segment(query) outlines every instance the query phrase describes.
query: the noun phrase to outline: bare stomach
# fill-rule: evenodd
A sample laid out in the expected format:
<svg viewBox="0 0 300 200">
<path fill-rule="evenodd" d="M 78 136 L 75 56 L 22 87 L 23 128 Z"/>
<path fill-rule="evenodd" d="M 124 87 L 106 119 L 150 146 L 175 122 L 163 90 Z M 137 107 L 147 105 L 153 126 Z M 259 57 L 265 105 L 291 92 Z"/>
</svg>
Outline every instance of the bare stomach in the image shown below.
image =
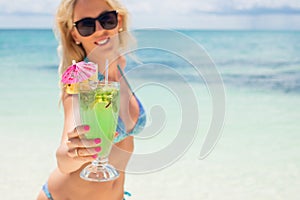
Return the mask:
<svg viewBox="0 0 300 200">
<path fill-rule="evenodd" d="M 93 182 L 86 181 L 80 178 L 79 174 L 81 169 L 71 174 L 67 175 L 62 173 L 57 169 L 50 175 L 48 182 L 48 187 L 51 194 L 54 200 L 81 200 L 85 199 L 94 200 L 122 200 L 123 198 L 124 189 L 123 188 L 125 176 L 124 173 L 120 172 L 120 177 L 114 181 L 105 182 L 101 183 Z"/>
</svg>

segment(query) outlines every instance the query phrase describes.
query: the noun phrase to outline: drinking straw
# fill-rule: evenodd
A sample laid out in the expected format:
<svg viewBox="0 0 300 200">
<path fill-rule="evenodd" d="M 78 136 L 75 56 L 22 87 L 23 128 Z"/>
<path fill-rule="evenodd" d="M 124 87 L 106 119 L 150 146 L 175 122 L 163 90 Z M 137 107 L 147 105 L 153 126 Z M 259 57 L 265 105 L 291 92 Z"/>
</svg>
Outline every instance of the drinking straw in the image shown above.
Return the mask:
<svg viewBox="0 0 300 200">
<path fill-rule="evenodd" d="M 108 74 L 109 66 L 108 59 L 106 59 L 105 68 L 105 85 L 109 84 L 108 83 Z"/>
</svg>

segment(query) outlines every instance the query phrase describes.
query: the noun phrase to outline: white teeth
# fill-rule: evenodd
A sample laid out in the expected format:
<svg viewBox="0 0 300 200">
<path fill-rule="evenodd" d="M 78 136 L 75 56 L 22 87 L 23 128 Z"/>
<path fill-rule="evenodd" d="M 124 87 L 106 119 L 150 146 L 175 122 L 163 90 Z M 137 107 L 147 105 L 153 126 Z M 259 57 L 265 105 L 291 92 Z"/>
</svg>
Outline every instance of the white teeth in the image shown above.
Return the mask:
<svg viewBox="0 0 300 200">
<path fill-rule="evenodd" d="M 109 40 L 109 38 L 108 38 L 104 40 L 102 40 L 97 42 L 98 45 L 102 45 L 106 44 Z"/>
</svg>

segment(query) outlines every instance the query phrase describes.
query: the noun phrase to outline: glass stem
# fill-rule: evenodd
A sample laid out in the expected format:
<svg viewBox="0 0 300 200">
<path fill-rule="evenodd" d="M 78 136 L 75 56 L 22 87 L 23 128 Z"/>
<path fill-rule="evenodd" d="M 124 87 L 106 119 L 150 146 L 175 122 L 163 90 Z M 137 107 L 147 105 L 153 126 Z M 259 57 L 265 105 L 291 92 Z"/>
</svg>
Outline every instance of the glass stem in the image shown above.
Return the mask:
<svg viewBox="0 0 300 200">
<path fill-rule="evenodd" d="M 103 157 L 99 157 L 98 155 L 97 160 L 96 158 L 93 162 L 92 160 L 92 164 L 95 166 L 97 166 L 101 165 L 102 166 L 108 164 L 108 156 Z"/>
</svg>

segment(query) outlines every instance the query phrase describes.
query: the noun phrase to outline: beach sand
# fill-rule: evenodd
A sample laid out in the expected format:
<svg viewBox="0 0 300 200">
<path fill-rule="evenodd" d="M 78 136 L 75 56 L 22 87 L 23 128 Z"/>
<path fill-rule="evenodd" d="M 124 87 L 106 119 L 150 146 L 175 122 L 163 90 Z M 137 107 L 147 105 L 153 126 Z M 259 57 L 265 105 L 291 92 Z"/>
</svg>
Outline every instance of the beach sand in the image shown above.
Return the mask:
<svg viewBox="0 0 300 200">
<path fill-rule="evenodd" d="M 289 121 L 287 117 L 297 117 L 300 113 L 290 108 L 299 104 L 297 96 L 291 97 L 279 96 L 275 94 L 248 94 L 244 91 L 229 91 L 227 93 L 227 115 L 222 137 L 213 152 L 203 160 L 198 159 L 205 134 L 199 134 L 191 147 L 183 157 L 172 165 L 166 168 L 153 173 L 143 174 L 128 174 L 125 187 L 133 195 L 132 199 L 145 199 L 149 200 L 164 199 L 188 199 L 192 200 L 207 199 L 211 200 L 220 199 L 249 199 L 263 200 L 296 199 L 300 198 L 298 190 L 300 183 L 300 160 L 298 155 L 300 140 L 298 135 L 299 127 Z M 62 126 L 62 112 L 57 107 L 55 94 L 49 101 L 49 107 L 38 115 L 34 112 L 6 118 L 1 116 L 3 122 L 5 118 L 5 123 L 2 127 L 0 156 L 2 161 L 1 168 L 0 190 L 1 199 L 34 199 L 48 176 L 55 166 L 55 150 L 59 144 L 60 134 Z M 142 151 L 144 143 L 136 139 L 136 152 Z M 204 125 L 200 130 L 205 130 L 208 125 Z M 144 149 L 152 149 L 146 145 Z M 266 109 L 270 112 L 262 112 Z M 273 101 L 272 105 L 267 102 Z"/>
</svg>

